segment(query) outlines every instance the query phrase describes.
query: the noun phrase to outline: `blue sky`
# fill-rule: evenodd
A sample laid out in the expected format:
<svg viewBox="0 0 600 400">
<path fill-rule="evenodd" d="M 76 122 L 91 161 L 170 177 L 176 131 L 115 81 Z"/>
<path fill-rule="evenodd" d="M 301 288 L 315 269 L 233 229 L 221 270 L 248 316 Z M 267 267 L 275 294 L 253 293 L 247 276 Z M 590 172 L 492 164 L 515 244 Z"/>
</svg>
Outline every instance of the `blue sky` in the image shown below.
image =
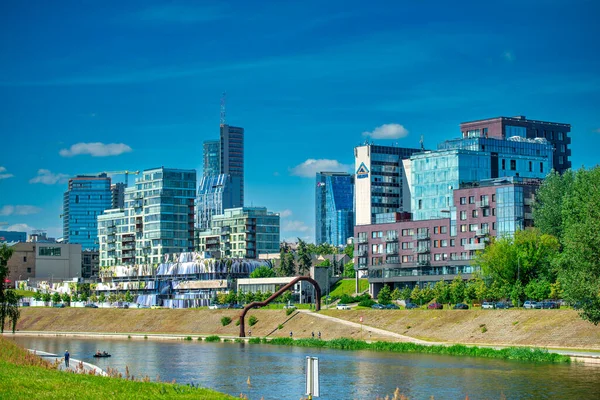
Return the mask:
<svg viewBox="0 0 600 400">
<path fill-rule="evenodd" d="M 202 141 L 218 137 L 220 93 L 227 90 L 227 123 L 246 128 L 246 197 L 248 205 L 263 206 L 282 213 L 282 238 L 302 237 L 314 241 L 314 171 L 319 170 L 353 170 L 353 147 L 364 141 L 368 131 L 375 142 L 416 148 L 421 134 L 430 149 L 442 140 L 457 137 L 459 122 L 488 117 L 522 115 L 532 118 L 572 124 L 572 166 L 597 166 L 600 143 L 600 27 L 600 5 L 593 1 L 504 1 L 500 3 L 479 1 L 310 1 L 208 2 L 8 1 L 0 4 L 0 221 L 12 229 L 46 229 L 52 235 L 61 236 L 62 195 L 69 175 L 102 171 L 145 169 L 160 166 L 202 169 Z"/>
</svg>

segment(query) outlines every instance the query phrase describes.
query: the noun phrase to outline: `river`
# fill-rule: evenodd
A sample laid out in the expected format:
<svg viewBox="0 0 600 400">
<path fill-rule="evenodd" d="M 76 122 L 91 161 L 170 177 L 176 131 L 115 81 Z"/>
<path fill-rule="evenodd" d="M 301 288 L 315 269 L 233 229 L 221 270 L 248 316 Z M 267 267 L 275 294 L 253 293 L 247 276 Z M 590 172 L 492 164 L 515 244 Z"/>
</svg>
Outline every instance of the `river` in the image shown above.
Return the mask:
<svg viewBox="0 0 600 400">
<path fill-rule="evenodd" d="M 600 366 L 544 364 L 450 356 L 336 350 L 235 343 L 211 343 L 187 341 L 80 339 L 61 337 L 15 337 L 15 341 L 25 347 L 61 354 L 68 348 L 72 357 L 95 364 L 104 369 L 111 367 L 124 373 L 126 365 L 135 377 L 147 375 L 153 380 L 176 381 L 183 384 L 192 383 L 237 396 L 242 392 L 252 400 L 262 398 L 269 400 L 300 399 L 304 394 L 304 366 L 306 355 L 319 357 L 320 371 L 321 399 L 328 400 L 354 399 L 369 400 L 392 394 L 397 387 L 412 400 L 425 399 L 464 399 L 467 394 L 470 400 L 483 399 L 585 399 L 600 398 Z M 98 349 L 111 353 L 113 357 L 102 359 L 91 357 Z M 246 383 L 250 376 L 251 386 Z"/>
</svg>

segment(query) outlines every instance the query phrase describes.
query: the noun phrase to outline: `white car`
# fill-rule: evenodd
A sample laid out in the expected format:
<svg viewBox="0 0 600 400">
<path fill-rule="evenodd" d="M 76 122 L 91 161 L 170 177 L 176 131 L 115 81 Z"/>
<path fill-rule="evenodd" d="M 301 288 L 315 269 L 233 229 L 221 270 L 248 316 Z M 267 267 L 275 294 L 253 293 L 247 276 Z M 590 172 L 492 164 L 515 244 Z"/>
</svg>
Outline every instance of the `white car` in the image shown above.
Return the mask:
<svg viewBox="0 0 600 400">
<path fill-rule="evenodd" d="M 349 310 L 352 308 L 349 305 L 345 304 L 338 304 L 336 308 L 339 310 Z"/>
<path fill-rule="evenodd" d="M 483 302 L 482 307 L 482 309 L 494 309 L 495 307 L 495 303 L 491 302 Z"/>
</svg>

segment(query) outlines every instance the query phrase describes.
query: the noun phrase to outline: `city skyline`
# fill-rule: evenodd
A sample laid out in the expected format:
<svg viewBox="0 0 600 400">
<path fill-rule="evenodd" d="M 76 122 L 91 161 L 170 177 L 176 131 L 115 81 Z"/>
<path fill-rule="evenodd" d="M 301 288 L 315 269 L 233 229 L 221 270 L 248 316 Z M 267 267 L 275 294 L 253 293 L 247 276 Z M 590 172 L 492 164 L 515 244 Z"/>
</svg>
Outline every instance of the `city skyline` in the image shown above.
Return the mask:
<svg viewBox="0 0 600 400">
<path fill-rule="evenodd" d="M 508 2 L 503 8 L 468 1 L 464 10 L 454 5 L 405 2 L 399 4 L 371 3 L 368 8 L 352 2 L 285 4 L 264 2 L 259 6 L 239 2 L 195 4 L 191 2 L 79 5 L 61 8 L 42 2 L 35 6 L 16 3 L 2 5 L 2 48 L 5 59 L 0 86 L 5 94 L 0 115 L 3 148 L 0 158 L 0 194 L 0 229 L 43 229 L 56 238 L 61 232 L 62 195 L 71 176 L 117 170 L 144 170 L 163 165 L 169 168 L 196 169 L 201 177 L 203 141 L 216 138 L 219 131 L 219 98 L 227 90 L 227 124 L 245 127 L 245 205 L 264 206 L 281 214 L 281 240 L 299 237 L 314 241 L 314 180 L 316 171 L 354 172 L 353 149 L 367 139 L 377 144 L 416 148 L 423 134 L 426 148 L 434 149 L 440 141 L 460 137 L 459 123 L 483 118 L 523 115 L 533 119 L 572 124 L 572 168 L 599 164 L 593 149 L 600 145 L 600 120 L 596 112 L 600 101 L 600 59 L 589 38 L 600 36 L 594 17 L 600 7 L 591 1 L 554 1 L 541 8 L 536 2 Z M 216 33 L 225 21 L 233 19 L 237 22 Z"/>
</svg>

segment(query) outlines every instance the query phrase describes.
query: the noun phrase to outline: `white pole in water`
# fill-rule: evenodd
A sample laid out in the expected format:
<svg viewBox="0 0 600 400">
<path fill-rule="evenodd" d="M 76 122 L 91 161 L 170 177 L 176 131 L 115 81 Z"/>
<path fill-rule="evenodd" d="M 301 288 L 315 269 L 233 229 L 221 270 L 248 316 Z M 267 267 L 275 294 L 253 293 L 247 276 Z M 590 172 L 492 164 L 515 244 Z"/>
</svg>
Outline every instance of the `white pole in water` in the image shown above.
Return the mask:
<svg viewBox="0 0 600 400">
<path fill-rule="evenodd" d="M 315 397 L 320 397 L 319 378 L 319 362 L 317 357 L 306 356 L 307 363 L 306 368 L 306 391 L 305 395 L 307 395 L 309 400 Z"/>
</svg>

